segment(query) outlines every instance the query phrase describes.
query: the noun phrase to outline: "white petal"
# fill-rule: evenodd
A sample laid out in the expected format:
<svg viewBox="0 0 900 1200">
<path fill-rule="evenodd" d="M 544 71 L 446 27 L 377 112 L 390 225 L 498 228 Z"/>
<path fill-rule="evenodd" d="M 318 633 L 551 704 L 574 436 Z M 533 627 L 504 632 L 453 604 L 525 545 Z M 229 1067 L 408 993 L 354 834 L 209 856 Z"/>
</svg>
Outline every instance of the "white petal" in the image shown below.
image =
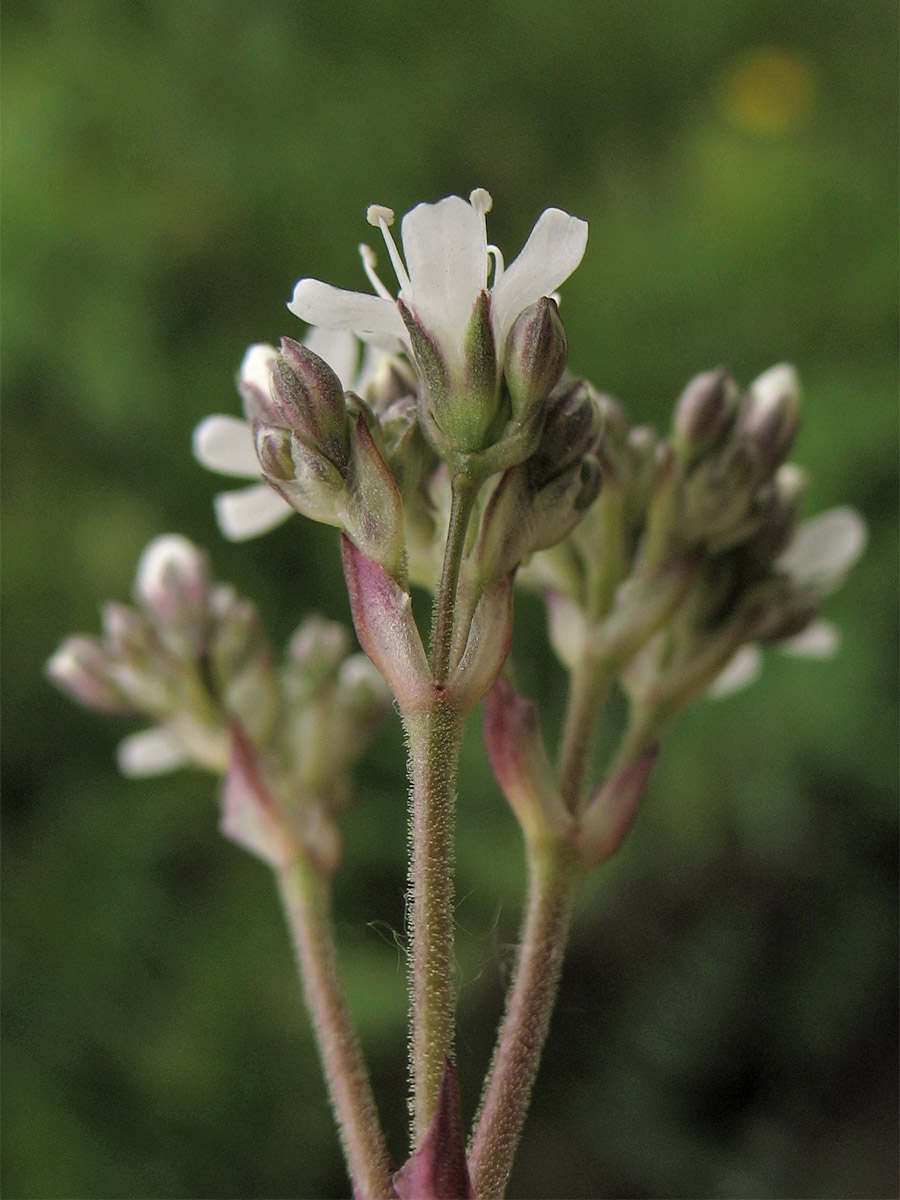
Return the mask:
<svg viewBox="0 0 900 1200">
<path fill-rule="evenodd" d="M 453 358 L 459 351 L 479 293 L 486 285 L 488 260 L 483 216 L 468 202 L 457 196 L 448 196 L 434 204 L 421 203 L 404 216 L 401 227 L 404 254 L 411 285 L 409 294 L 403 293 L 404 299 L 414 306 L 423 323 Z"/>
<path fill-rule="evenodd" d="M 360 344 L 354 334 L 346 330 L 325 329 L 313 326 L 302 341 L 306 347 L 325 361 L 332 369 L 338 377 L 344 390 L 352 390 L 355 385 L 360 353 Z"/>
<path fill-rule="evenodd" d="M 588 227 L 586 222 L 552 207 L 541 214 L 521 252 L 506 269 L 492 292 L 492 312 L 498 347 L 503 347 L 507 333 L 520 313 L 543 296 L 548 296 L 571 275 L 582 259 L 587 241 Z"/>
<path fill-rule="evenodd" d="M 757 645 L 745 645 L 738 649 L 720 674 L 714 681 L 706 693 L 708 697 L 716 699 L 722 698 L 744 688 L 754 681 L 760 673 L 762 666 L 762 654 Z"/>
<path fill-rule="evenodd" d="M 791 364 L 781 363 L 770 368 L 754 380 L 749 390 L 754 402 L 754 412 L 762 416 L 781 402 L 783 397 L 792 396 L 795 402 L 799 401 L 800 385 L 796 370 Z"/>
<path fill-rule="evenodd" d="M 549 635 L 552 647 L 560 661 L 568 670 L 573 671 L 580 665 L 583 659 L 589 628 L 587 618 L 583 610 L 567 597 L 555 591 L 550 591 L 547 597 L 549 625 Z"/>
<path fill-rule="evenodd" d="M 362 359 L 357 376 L 353 385 L 353 390 L 363 397 L 367 388 L 378 376 L 382 364 L 389 362 L 390 356 L 386 355 L 382 349 L 370 344 L 365 344 Z"/>
<path fill-rule="evenodd" d="M 777 644 L 779 649 L 794 656 L 819 659 L 830 658 L 836 653 L 840 642 L 840 635 L 836 626 L 827 620 L 822 619 L 812 622 L 802 633 Z"/>
<path fill-rule="evenodd" d="M 330 329 L 341 329 L 405 339 L 405 328 L 395 304 L 388 300 L 372 295 L 340 289 L 314 279 L 301 279 L 295 287 L 292 299 L 288 306 L 290 311 L 308 323 Z"/>
<path fill-rule="evenodd" d="M 185 537 L 177 534 L 165 534 L 154 538 L 142 552 L 137 565 L 135 579 L 135 595 L 140 602 L 152 611 L 168 610 L 173 603 L 179 605 L 190 599 L 198 609 L 203 607 L 209 582 L 207 561 L 203 552 Z"/>
<path fill-rule="evenodd" d="M 166 773 L 187 764 L 190 759 L 178 740 L 166 730 L 161 728 L 151 728 L 125 738 L 117 747 L 117 760 L 119 768 L 123 774 L 130 777 L 151 776 Z"/>
<path fill-rule="evenodd" d="M 797 582 L 827 592 L 837 587 L 849 569 L 861 555 L 866 543 L 866 525 L 859 513 L 848 507 L 840 507 L 828 511 L 800 525 L 788 547 L 777 561 L 777 566 L 791 574 Z"/>
<path fill-rule="evenodd" d="M 274 347 L 268 344 L 253 344 L 247 350 L 242 361 L 239 372 L 241 382 L 257 388 L 268 396 L 272 368 L 276 355 L 276 351 Z"/>
<path fill-rule="evenodd" d="M 259 478 L 260 469 L 251 428 L 248 422 L 228 415 L 213 415 L 204 419 L 194 430 L 192 445 L 194 456 L 204 467 L 222 474 L 243 478 Z"/>
<path fill-rule="evenodd" d="M 215 512 L 218 524 L 224 536 L 232 541 L 241 541 L 266 533 L 287 519 L 294 511 L 267 483 L 251 487 L 220 493 L 214 499 Z"/>
</svg>

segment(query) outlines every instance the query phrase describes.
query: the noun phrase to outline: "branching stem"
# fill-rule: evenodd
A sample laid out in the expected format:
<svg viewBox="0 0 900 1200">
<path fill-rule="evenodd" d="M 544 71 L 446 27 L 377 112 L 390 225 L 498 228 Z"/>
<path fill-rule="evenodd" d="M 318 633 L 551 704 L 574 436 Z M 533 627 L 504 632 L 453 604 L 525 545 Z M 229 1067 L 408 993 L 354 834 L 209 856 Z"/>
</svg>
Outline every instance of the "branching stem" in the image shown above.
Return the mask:
<svg viewBox="0 0 900 1200">
<path fill-rule="evenodd" d="M 529 892 L 514 980 L 507 997 L 506 1009 L 491 1068 L 486 1082 L 469 1156 L 469 1168 L 473 1186 L 480 1200 L 500 1200 L 504 1193 L 530 1098 L 557 993 L 574 897 L 583 872 L 582 862 L 568 843 L 552 842 L 528 848 Z"/>
</svg>

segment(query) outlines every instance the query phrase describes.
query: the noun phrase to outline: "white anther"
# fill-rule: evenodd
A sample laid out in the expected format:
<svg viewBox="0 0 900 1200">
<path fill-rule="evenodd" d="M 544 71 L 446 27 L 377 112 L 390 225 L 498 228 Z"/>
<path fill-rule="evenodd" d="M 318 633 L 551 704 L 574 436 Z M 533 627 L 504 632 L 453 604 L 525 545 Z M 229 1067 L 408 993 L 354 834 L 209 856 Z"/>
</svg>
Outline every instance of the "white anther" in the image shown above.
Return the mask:
<svg viewBox="0 0 900 1200">
<path fill-rule="evenodd" d="M 491 211 L 493 205 L 493 201 L 489 192 L 483 188 L 476 188 L 470 194 L 469 200 L 472 207 L 483 214 Z"/>
<path fill-rule="evenodd" d="M 379 205 L 369 205 L 366 215 L 368 223 L 380 229 L 400 286 L 400 292 L 408 291 L 410 287 L 410 280 L 402 259 L 390 233 L 389 228 L 393 223 L 395 218 L 393 210 L 385 206 Z M 380 296 L 384 294 L 376 288 Z"/>
<path fill-rule="evenodd" d="M 379 227 L 383 224 L 389 227 L 393 224 L 395 217 L 393 210 L 386 206 L 373 204 L 368 206 L 366 213 L 367 222 L 374 227 Z"/>
</svg>

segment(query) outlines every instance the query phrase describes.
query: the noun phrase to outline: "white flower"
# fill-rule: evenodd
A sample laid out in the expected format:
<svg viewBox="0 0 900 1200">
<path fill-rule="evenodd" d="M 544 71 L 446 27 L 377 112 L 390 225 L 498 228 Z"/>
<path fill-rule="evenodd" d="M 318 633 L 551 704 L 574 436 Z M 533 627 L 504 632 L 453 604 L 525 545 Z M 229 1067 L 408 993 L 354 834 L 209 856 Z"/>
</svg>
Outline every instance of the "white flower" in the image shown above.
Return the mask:
<svg viewBox="0 0 900 1200">
<path fill-rule="evenodd" d="M 117 760 L 120 771 L 128 777 L 153 776 L 170 772 L 190 763 L 190 756 L 177 738 L 164 728 L 156 727 L 127 736 L 119 745 L 117 751 Z"/>
<path fill-rule="evenodd" d="M 403 217 L 401 224 L 402 257 L 388 229 L 395 219 L 392 210 L 375 204 L 367 210 L 368 223 L 380 228 L 399 284 L 398 296 L 438 344 L 451 375 L 456 377 L 463 364 L 465 336 L 481 291 L 487 288 L 492 265 L 491 315 L 495 344 L 501 357 L 510 328 L 522 311 L 542 297 L 551 295 L 579 265 L 587 243 L 587 223 L 553 207 L 542 212 L 519 256 L 505 269 L 500 250 L 487 242 L 486 215 L 493 205 L 487 190 L 475 189 L 467 201 L 458 196 L 448 196 L 434 204 L 420 203 Z M 301 319 L 326 328 L 352 330 L 365 339 L 393 350 L 403 347 L 411 354 L 410 339 L 394 298 L 375 272 L 375 254 L 364 244 L 359 250 L 375 295 L 342 290 L 314 279 L 300 279 L 288 308 Z"/>
<path fill-rule="evenodd" d="M 139 731 L 123 739 L 117 749 L 117 760 L 120 771 L 128 777 L 156 776 L 173 771 L 185 766 L 195 765 L 220 774 L 226 772 L 230 755 L 230 736 L 227 730 L 203 724 L 186 713 L 180 713 L 164 724 Z"/>
<path fill-rule="evenodd" d="M 264 413 L 269 399 L 271 374 L 276 355 L 275 347 L 265 344 L 254 344 L 247 350 L 239 370 L 238 387 L 243 397 L 246 419 L 220 414 L 207 417 L 196 427 L 193 437 L 193 454 L 202 465 L 213 471 L 238 478 L 259 479 L 261 474 L 254 443 L 252 421 Z M 275 528 L 295 512 L 267 483 L 261 482 L 249 487 L 219 493 L 214 500 L 217 521 L 224 536 L 233 541 L 246 540 Z M 371 356 L 364 356 L 361 367 L 359 361 L 360 343 L 350 332 L 312 328 L 303 343 L 332 367 L 345 390 L 360 390 L 374 369 Z"/>
<path fill-rule="evenodd" d="M 801 524 L 786 549 L 776 562 L 776 567 L 788 574 L 799 587 L 814 590 L 824 597 L 838 588 L 849 570 L 862 554 L 866 541 L 866 526 L 861 516 L 850 507 L 838 507 Z M 720 698 L 748 686 L 759 674 L 762 667 L 762 652 L 757 644 L 741 646 L 708 690 L 707 695 L 712 698 Z M 813 622 L 797 636 L 778 642 L 779 649 L 793 656 L 822 659 L 832 657 L 837 651 L 840 640 L 839 630 L 830 622 L 821 619 Z"/>
</svg>

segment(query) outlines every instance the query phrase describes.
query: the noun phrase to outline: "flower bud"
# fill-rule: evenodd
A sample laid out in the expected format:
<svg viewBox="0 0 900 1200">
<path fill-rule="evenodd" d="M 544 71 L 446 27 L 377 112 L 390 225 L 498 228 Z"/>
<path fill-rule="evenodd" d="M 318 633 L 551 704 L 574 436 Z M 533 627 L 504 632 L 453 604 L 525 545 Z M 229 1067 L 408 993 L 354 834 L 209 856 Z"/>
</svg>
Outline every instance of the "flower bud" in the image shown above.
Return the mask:
<svg viewBox="0 0 900 1200">
<path fill-rule="evenodd" d="M 110 670 L 113 664 L 109 654 L 96 639 L 85 636 L 72 636 L 65 640 L 45 665 L 45 671 L 49 679 L 78 703 L 101 712 L 120 715 L 130 715 L 139 711 L 125 696 L 110 676 Z"/>
<path fill-rule="evenodd" d="M 317 678 L 334 675 L 350 649 L 350 635 L 346 627 L 336 621 L 329 620 L 317 615 L 311 615 L 305 619 L 295 632 L 288 645 L 288 655 L 290 663 L 304 673 Z"/>
<path fill-rule="evenodd" d="M 786 549 L 796 530 L 802 497 L 807 485 L 807 474 L 794 464 L 788 462 L 779 467 L 771 484 L 761 498 L 758 528 L 751 541 L 750 548 L 758 562 L 769 564 Z"/>
<path fill-rule="evenodd" d="M 413 403 L 417 385 L 417 378 L 413 369 L 405 362 L 391 355 L 381 353 L 372 367 L 367 368 L 367 356 L 373 353 L 373 348 L 369 347 L 364 358 L 360 381 L 355 385 L 374 412 L 381 416 L 389 407 L 402 398 L 409 398 Z"/>
<path fill-rule="evenodd" d="M 731 429 L 736 418 L 739 392 L 736 384 L 724 367 L 698 375 L 686 386 L 676 406 L 673 422 L 673 440 L 676 451 L 686 465 L 690 465 L 706 453 L 720 445 Z"/>
<path fill-rule="evenodd" d="M 305 619 L 292 637 L 288 646 L 288 669 L 286 675 L 286 685 L 290 690 L 292 698 L 299 704 L 310 703 L 335 681 L 341 664 L 350 649 L 349 631 L 339 623 L 314 615 Z"/>
<path fill-rule="evenodd" d="M 594 401 L 600 412 L 606 441 L 616 447 L 624 444 L 629 432 L 629 420 L 620 402 L 611 394 L 594 392 Z"/>
<path fill-rule="evenodd" d="M 351 428 L 351 458 L 352 490 L 340 525 L 364 554 L 380 563 L 403 587 L 406 583 L 406 561 L 403 502 L 396 482 L 376 442 L 377 427 L 371 430 L 364 413 L 360 412 Z"/>
<path fill-rule="evenodd" d="M 800 423 L 799 398 L 799 382 L 794 368 L 788 364 L 781 364 L 771 368 L 756 379 L 742 401 L 738 422 L 738 431 L 753 440 L 763 461 L 772 469 L 784 460 L 794 441 Z"/>
<path fill-rule="evenodd" d="M 213 589 L 210 602 L 213 627 L 210 638 L 209 653 L 210 667 L 218 691 L 224 691 L 233 679 L 246 668 L 248 663 L 263 653 L 269 652 L 257 610 L 252 602 L 240 596 L 230 584 L 220 584 Z"/>
<path fill-rule="evenodd" d="M 555 301 L 547 297 L 543 297 L 524 311 L 516 320 L 507 338 L 504 372 L 512 403 L 512 418 L 521 420 L 530 418 L 543 404 L 549 394 L 559 381 L 565 366 L 568 348 L 565 331 Z"/>
<path fill-rule="evenodd" d="M 349 455 L 349 434 L 343 387 L 338 377 L 328 364 L 306 347 L 286 336 L 281 342 L 281 348 L 275 360 L 272 372 L 272 399 L 277 412 L 295 434 L 311 448 L 323 454 L 339 468 Z"/>
<path fill-rule="evenodd" d="M 462 351 L 462 362 L 454 364 L 434 334 L 422 324 L 415 311 L 400 300 L 397 306 L 409 333 L 413 352 L 422 382 L 420 397 L 423 430 L 441 457 L 447 459 L 478 453 L 492 443 L 500 407 L 500 392 L 496 351 L 490 312 L 490 293 L 483 289 L 479 294 L 466 330 Z"/>
<path fill-rule="evenodd" d="M 539 447 L 528 463 L 530 481 L 535 488 L 539 489 L 574 465 L 597 443 L 602 427 L 602 418 L 595 391 L 585 379 L 578 379 L 556 389 L 548 399 L 548 411 Z"/>
<path fill-rule="evenodd" d="M 271 377 L 277 353 L 273 346 L 266 344 L 254 344 L 249 347 L 245 354 L 238 373 L 237 386 L 242 398 L 245 416 L 250 423 L 278 423 L 280 418 L 272 398 L 271 389 Z"/>
<path fill-rule="evenodd" d="M 257 425 L 255 429 L 255 448 L 263 474 L 273 482 L 288 482 L 294 479 L 294 464 L 291 452 L 292 434 L 290 430 L 281 426 L 265 425 Z"/>
<path fill-rule="evenodd" d="M 336 694 L 336 706 L 346 718 L 354 755 L 361 753 L 369 739 L 392 710 L 392 696 L 389 688 L 370 660 L 364 654 L 354 654 L 344 660 L 339 669 Z"/>
<path fill-rule="evenodd" d="M 206 556 L 187 539 L 178 535 L 164 535 L 151 541 L 142 554 L 136 571 L 135 596 L 155 622 L 167 642 L 175 642 L 179 647 L 185 643 L 192 653 L 199 653 L 205 644 L 207 606 L 210 582 Z"/>
<path fill-rule="evenodd" d="M 158 642 L 146 617 L 131 607 L 117 603 L 111 602 L 102 607 L 102 622 L 108 647 L 116 657 L 136 661 L 143 661 L 158 649 Z"/>
<path fill-rule="evenodd" d="M 713 544 L 717 550 L 724 549 L 731 540 L 730 535 L 742 530 L 752 503 L 759 479 L 761 469 L 757 447 L 753 441 L 739 438 L 730 441 L 715 457 L 706 459 L 686 481 L 684 492 L 684 523 L 681 531 L 689 542 L 702 541 Z"/>
<path fill-rule="evenodd" d="M 310 519 L 341 528 L 350 491 L 347 481 L 328 458 L 308 446 L 287 428 L 272 426 L 258 426 L 256 430 L 256 449 L 263 475 L 276 491 L 296 510 Z"/>
</svg>

